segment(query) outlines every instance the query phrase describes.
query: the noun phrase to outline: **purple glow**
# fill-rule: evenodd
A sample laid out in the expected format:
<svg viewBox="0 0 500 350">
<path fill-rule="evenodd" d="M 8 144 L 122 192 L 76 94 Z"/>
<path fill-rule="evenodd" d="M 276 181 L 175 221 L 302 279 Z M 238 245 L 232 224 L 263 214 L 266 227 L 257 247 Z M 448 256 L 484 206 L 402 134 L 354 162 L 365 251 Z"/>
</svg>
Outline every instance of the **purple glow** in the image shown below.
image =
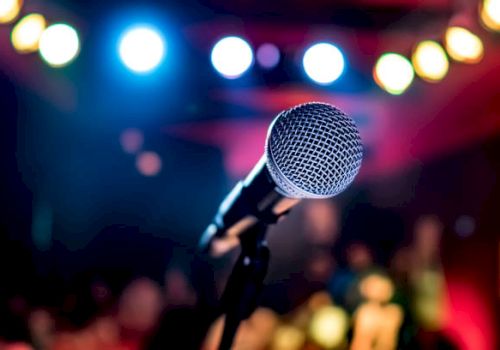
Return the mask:
<svg viewBox="0 0 500 350">
<path fill-rule="evenodd" d="M 278 48 L 273 44 L 267 43 L 261 45 L 258 49 L 256 55 L 258 63 L 263 67 L 269 69 L 273 68 L 279 63 L 280 59 L 280 52 Z"/>
<path fill-rule="evenodd" d="M 144 140 L 143 133 L 137 129 L 131 128 L 123 131 L 120 136 L 120 141 L 123 151 L 130 154 L 134 154 L 138 152 L 141 148 L 143 144 Z"/>
</svg>

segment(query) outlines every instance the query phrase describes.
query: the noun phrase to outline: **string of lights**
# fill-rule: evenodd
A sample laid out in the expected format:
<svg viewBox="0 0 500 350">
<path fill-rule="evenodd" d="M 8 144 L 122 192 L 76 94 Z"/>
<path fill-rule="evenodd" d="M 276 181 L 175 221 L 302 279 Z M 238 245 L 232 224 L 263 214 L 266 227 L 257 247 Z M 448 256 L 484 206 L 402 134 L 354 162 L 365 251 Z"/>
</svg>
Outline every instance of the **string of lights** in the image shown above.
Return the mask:
<svg viewBox="0 0 500 350">
<path fill-rule="evenodd" d="M 385 52 L 377 60 L 373 68 L 373 79 L 380 88 L 393 95 L 400 95 L 410 87 L 416 76 L 427 82 L 434 83 L 441 81 L 448 73 L 450 66 L 450 59 L 458 63 L 474 64 L 480 62 L 484 54 L 482 39 L 464 26 L 450 26 L 444 32 L 442 43 L 432 40 L 424 40 L 416 44 L 410 58 L 396 52 Z M 5 0 L 0 3 L 0 24 L 13 24 L 11 35 L 12 45 L 18 53 L 23 54 L 38 52 L 43 60 L 51 67 L 64 67 L 71 63 L 80 53 L 80 40 L 77 30 L 67 23 L 55 23 L 48 25 L 48 21 L 42 14 L 34 13 L 26 14 L 16 22 L 22 12 L 23 0 Z M 255 60 L 253 47 L 243 37 L 227 36 L 214 43 L 210 56 L 213 67 L 223 78 L 236 79 L 244 75 L 257 62 L 263 69 L 271 69 L 277 66 L 280 60 L 280 49 L 269 42 L 258 47 Z M 146 24 L 127 29 L 119 40 L 118 52 L 123 64 L 134 73 L 143 74 L 150 72 L 160 65 L 165 56 L 167 44 L 159 30 Z M 336 44 L 328 42 L 320 42 L 307 47 L 302 57 L 303 70 L 309 79 L 318 85 L 330 85 L 339 79 L 344 72 L 346 61 L 345 55 Z M 482 0 L 479 5 L 478 12 L 480 22 L 488 31 L 500 31 L 500 0 Z"/>
<path fill-rule="evenodd" d="M 381 88 L 393 95 L 400 95 L 408 89 L 413 81 L 415 74 L 426 82 L 435 83 L 441 81 L 449 71 L 450 64 L 449 59 L 459 63 L 474 64 L 479 63 L 484 55 L 484 47 L 481 38 L 464 26 L 450 26 L 444 31 L 443 42 L 444 48 L 439 42 L 432 40 L 425 40 L 416 44 L 411 56 L 411 64 L 405 56 L 394 53 L 385 53 L 379 57 L 373 71 L 374 80 Z M 500 31 L 500 0 L 482 0 L 479 6 L 479 16 L 481 24 L 490 31 Z"/>
<path fill-rule="evenodd" d="M 14 48 L 18 53 L 23 54 L 33 53 L 38 51 L 43 61 L 52 67 L 64 67 L 71 63 L 78 55 L 80 51 L 80 41 L 78 33 L 74 27 L 65 23 L 53 23 L 49 25 L 47 20 L 44 15 L 37 13 L 29 13 L 25 15 L 16 22 L 22 12 L 23 0 L 5 0 L 0 3 L 0 24 L 14 24 L 11 33 L 11 42 Z"/>
</svg>

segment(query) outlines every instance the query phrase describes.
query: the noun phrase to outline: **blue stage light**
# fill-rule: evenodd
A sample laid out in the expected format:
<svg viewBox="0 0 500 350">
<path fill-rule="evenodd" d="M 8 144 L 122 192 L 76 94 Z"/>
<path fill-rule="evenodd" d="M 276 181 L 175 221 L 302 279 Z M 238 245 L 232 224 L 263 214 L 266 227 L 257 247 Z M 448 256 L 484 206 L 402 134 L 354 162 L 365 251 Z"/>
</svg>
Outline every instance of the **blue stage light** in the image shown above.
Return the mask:
<svg viewBox="0 0 500 350">
<path fill-rule="evenodd" d="M 158 67 L 165 56 L 166 50 L 166 44 L 160 32 L 151 26 L 138 25 L 126 31 L 120 40 L 119 45 L 119 55 L 124 64 L 131 70 L 137 73 L 146 73 L 151 71 Z"/>
</svg>

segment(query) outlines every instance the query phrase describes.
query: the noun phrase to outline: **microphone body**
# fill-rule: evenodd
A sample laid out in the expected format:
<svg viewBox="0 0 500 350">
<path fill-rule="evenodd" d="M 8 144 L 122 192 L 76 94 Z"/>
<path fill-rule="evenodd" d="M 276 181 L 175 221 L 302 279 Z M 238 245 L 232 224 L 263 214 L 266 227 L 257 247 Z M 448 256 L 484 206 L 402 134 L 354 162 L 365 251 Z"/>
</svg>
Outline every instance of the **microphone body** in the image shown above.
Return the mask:
<svg viewBox="0 0 500 350">
<path fill-rule="evenodd" d="M 240 234 L 259 222 L 270 224 L 275 223 L 278 219 L 289 211 L 291 207 L 298 203 L 300 199 L 290 198 L 281 193 L 279 188 L 273 180 L 266 165 L 267 160 L 264 154 L 244 180 L 238 182 L 235 186 L 222 202 L 212 222 L 203 233 L 199 245 L 200 250 L 207 251 L 214 240 L 226 239 L 228 249 L 232 247 L 231 242 L 237 243 L 236 239 Z M 227 249 L 222 252 L 212 252 L 215 256 L 225 252 Z"/>
</svg>

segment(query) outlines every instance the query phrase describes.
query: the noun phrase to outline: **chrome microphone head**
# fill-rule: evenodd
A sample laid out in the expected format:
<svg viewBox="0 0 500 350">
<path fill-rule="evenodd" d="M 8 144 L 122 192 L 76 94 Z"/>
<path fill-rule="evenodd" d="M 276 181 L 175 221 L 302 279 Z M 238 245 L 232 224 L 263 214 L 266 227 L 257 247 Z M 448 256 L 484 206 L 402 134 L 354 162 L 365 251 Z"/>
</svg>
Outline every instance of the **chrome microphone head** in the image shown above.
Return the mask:
<svg viewBox="0 0 500 350">
<path fill-rule="evenodd" d="M 329 104 L 313 102 L 296 106 L 280 113 L 271 124 L 267 136 L 265 152 L 267 159 L 267 168 L 282 194 L 292 198 L 326 198 L 335 196 L 347 188 L 352 182 L 359 171 L 362 160 L 362 145 L 358 130 L 352 119 L 339 109 Z"/>
</svg>

